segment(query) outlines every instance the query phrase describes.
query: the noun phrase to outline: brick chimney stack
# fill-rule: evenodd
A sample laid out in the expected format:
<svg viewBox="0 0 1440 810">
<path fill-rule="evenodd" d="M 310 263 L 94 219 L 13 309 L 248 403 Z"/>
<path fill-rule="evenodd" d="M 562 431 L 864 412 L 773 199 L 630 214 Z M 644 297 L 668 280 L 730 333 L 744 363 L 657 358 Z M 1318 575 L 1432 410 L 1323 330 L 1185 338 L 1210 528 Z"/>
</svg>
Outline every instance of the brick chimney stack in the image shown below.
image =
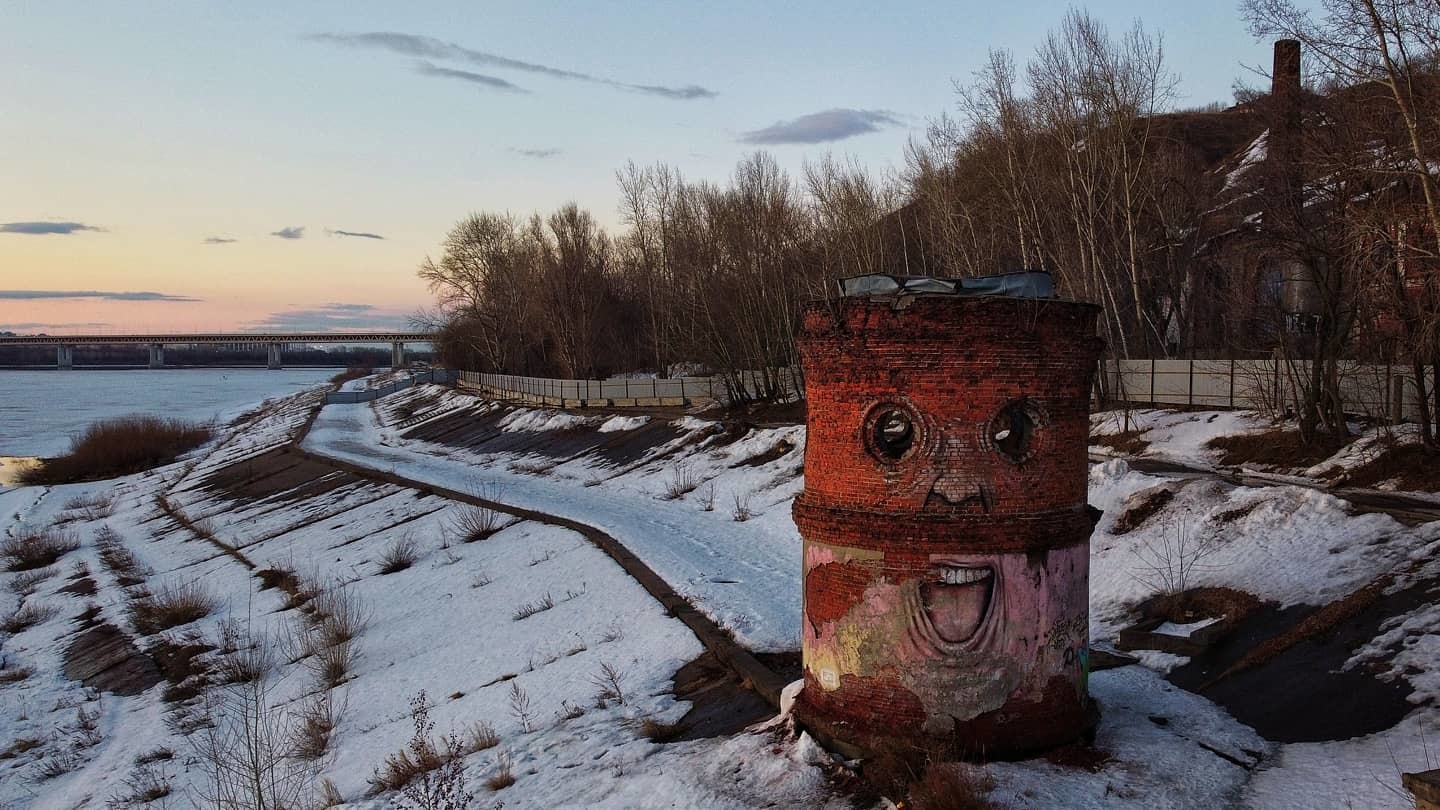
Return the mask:
<svg viewBox="0 0 1440 810">
<path fill-rule="evenodd" d="M 1301 43 L 1296 40 L 1285 39 L 1274 42 L 1271 99 L 1272 113 L 1267 158 L 1278 194 L 1277 200 L 1289 200 L 1300 193 L 1303 180 L 1300 166 L 1301 136 Z"/>
</svg>

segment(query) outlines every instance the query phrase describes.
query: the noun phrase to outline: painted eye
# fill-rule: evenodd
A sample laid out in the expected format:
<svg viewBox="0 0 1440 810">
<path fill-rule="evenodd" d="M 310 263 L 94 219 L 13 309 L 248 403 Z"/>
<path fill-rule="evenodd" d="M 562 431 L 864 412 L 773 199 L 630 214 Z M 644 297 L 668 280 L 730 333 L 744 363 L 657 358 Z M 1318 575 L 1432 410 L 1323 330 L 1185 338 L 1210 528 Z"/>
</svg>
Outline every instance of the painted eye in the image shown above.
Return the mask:
<svg viewBox="0 0 1440 810">
<path fill-rule="evenodd" d="M 897 460 L 903 457 L 915 443 L 915 426 L 909 413 L 902 409 L 891 408 L 881 412 L 874 422 L 873 435 L 873 445 L 877 453 L 886 459 Z"/>
<path fill-rule="evenodd" d="M 991 441 L 995 449 L 1003 456 L 1012 462 L 1019 463 L 1028 459 L 1034 450 L 1035 432 L 1040 425 L 1042 417 L 1037 407 L 1027 400 L 1022 399 L 1009 403 L 992 418 L 989 428 Z"/>
</svg>

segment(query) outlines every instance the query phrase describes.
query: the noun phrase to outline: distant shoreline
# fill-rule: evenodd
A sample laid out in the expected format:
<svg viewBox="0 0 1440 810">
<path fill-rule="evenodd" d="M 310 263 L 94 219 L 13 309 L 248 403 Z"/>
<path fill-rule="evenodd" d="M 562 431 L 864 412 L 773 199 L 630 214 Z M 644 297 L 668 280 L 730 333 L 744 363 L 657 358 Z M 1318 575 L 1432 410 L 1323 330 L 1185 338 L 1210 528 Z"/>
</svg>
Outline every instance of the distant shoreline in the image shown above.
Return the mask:
<svg viewBox="0 0 1440 810">
<path fill-rule="evenodd" d="M 233 365 L 167 365 L 158 369 L 153 369 L 146 365 L 77 365 L 70 369 L 62 369 L 67 371 L 72 370 L 155 370 L 161 371 L 180 370 L 205 370 L 209 369 L 222 370 L 232 369 L 241 370 L 269 370 L 265 364 Z M 63 370 L 53 365 L 0 365 L 0 371 L 58 371 Z M 347 366 L 328 364 L 318 365 L 296 364 L 286 364 L 285 369 L 345 369 Z"/>
</svg>

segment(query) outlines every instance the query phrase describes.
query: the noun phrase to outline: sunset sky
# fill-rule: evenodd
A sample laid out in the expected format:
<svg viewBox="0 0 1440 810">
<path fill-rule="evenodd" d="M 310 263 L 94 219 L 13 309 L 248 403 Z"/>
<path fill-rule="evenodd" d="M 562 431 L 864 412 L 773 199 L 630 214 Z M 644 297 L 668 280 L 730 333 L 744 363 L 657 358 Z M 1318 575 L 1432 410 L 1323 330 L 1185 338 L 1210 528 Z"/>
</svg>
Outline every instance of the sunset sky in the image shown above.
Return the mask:
<svg viewBox="0 0 1440 810">
<path fill-rule="evenodd" d="M 1007 47 L 1023 60 L 1063 15 L 1068 4 L 809 2 L 642 3 L 448 2 L 20 2 L 0 9 L 0 330 L 64 332 L 399 327 L 430 298 L 413 271 L 455 220 L 474 210 L 533 211 L 576 200 L 612 229 L 617 226 L 615 171 L 627 161 L 672 163 L 693 179 L 723 180 L 746 152 L 767 148 L 791 171 L 826 152 L 852 156 L 878 171 L 900 166 L 906 139 L 922 134 L 927 120 L 953 107 L 953 79 L 967 79 L 994 45 Z M 1253 41 L 1231 4 L 1118 1 L 1087 5 L 1117 31 L 1138 17 L 1165 34 L 1170 67 L 1181 76 L 1180 105 L 1228 101 L 1235 78 L 1259 81 L 1242 66 L 1268 63 L 1269 46 Z"/>
</svg>

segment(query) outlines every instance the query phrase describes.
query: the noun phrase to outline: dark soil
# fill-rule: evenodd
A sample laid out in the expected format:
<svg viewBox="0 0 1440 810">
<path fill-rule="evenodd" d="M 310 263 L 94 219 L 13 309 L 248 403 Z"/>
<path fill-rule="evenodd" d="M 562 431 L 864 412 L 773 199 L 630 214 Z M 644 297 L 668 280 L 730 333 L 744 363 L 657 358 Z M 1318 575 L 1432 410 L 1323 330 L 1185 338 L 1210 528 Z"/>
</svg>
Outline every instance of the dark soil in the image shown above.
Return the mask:
<svg viewBox="0 0 1440 810">
<path fill-rule="evenodd" d="M 1136 429 L 1105 435 L 1091 436 L 1089 441 L 1091 445 L 1103 446 L 1125 455 L 1138 455 L 1144 452 L 1151 443 L 1139 437 L 1146 431 Z"/>
<path fill-rule="evenodd" d="M 1376 457 L 1346 474 L 1338 483 L 1346 487 L 1373 488 L 1384 482 L 1393 482 L 1399 490 L 1432 492 L 1440 491 L 1440 453 L 1425 448 L 1417 443 L 1383 448 Z"/>
<path fill-rule="evenodd" d="M 1260 606 L 1239 622 L 1231 634 L 1168 675 L 1170 682 L 1211 699 L 1271 741 L 1287 743 L 1340 740 L 1390 729 L 1414 708 L 1407 698 L 1413 689 L 1402 679 L 1381 680 L 1385 666 L 1342 668 L 1357 648 L 1375 638 L 1386 619 L 1413 611 L 1440 596 L 1440 581 L 1421 582 L 1392 594 L 1384 594 L 1387 577 L 1323 608 L 1298 606 L 1282 609 L 1269 605 Z"/>
<path fill-rule="evenodd" d="M 1206 445 L 1222 452 L 1220 462 L 1226 466 L 1255 465 L 1277 468 L 1307 468 L 1327 459 L 1347 444 L 1349 439 L 1321 434 L 1313 443 L 1303 443 L 1299 431 L 1279 428 L 1259 432 L 1216 437 Z"/>
<path fill-rule="evenodd" d="M 776 460 L 786 455 L 795 449 L 795 445 L 788 441 L 782 440 L 767 450 L 733 464 L 731 468 L 748 467 L 758 467 Z"/>
<path fill-rule="evenodd" d="M 113 625 L 106 623 L 80 632 L 67 648 L 64 657 L 64 671 L 67 678 L 80 681 L 91 688 L 120 695 L 137 695 L 158 683 L 162 678 L 161 670 L 152 657 L 139 650 L 128 636 Z"/>
<path fill-rule="evenodd" d="M 670 739 L 675 741 L 700 739 L 734 734 L 748 726 L 774 716 L 775 709 L 754 691 L 746 687 L 731 669 L 721 664 L 712 653 L 707 651 L 678 670 L 673 679 L 673 693 L 679 699 L 690 701 L 693 706 L 678 723 L 684 730 Z"/>
<path fill-rule="evenodd" d="M 1167 484 L 1140 491 L 1127 498 L 1124 510 L 1115 522 L 1111 531 L 1112 535 L 1123 535 L 1139 527 L 1169 504 L 1175 496 L 1176 487 Z"/>
</svg>

